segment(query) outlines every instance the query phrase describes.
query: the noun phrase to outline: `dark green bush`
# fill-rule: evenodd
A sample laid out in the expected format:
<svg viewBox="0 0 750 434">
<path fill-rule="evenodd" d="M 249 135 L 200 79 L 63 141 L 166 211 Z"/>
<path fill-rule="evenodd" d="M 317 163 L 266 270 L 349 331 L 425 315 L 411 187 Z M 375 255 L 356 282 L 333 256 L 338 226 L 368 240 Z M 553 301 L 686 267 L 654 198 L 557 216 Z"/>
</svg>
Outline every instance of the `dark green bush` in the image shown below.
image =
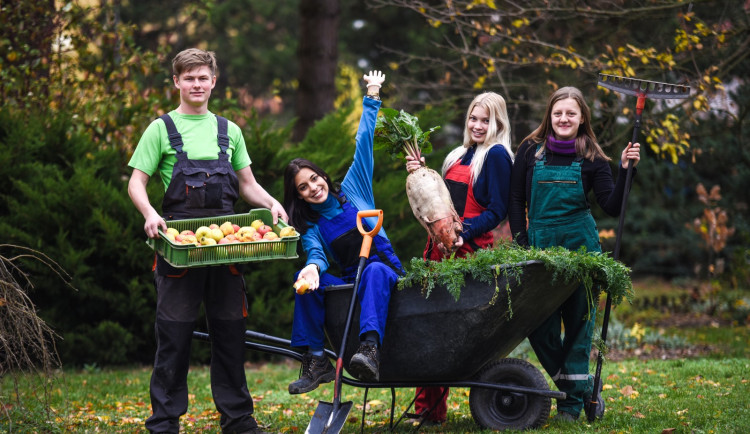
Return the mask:
<svg viewBox="0 0 750 434">
<path fill-rule="evenodd" d="M 137 355 L 149 352 L 151 337 L 132 330 L 134 325 L 152 321 L 152 292 L 150 288 L 148 249 L 143 242 L 141 219 L 130 202 L 119 168 L 123 166 L 121 155 L 112 149 L 100 150 L 89 137 L 76 132 L 70 113 L 64 111 L 39 114 L 3 109 L 0 115 L 0 144 L 9 154 L 19 156 L 15 163 L 2 165 L 2 177 L 8 181 L 0 197 L 0 228 L 8 234 L 7 242 L 37 249 L 56 261 L 73 277 L 69 287 L 47 268 L 30 260 L 27 267 L 36 286 L 31 293 L 41 315 L 64 339 L 57 346 L 63 361 L 80 363 L 140 361 Z"/>
</svg>

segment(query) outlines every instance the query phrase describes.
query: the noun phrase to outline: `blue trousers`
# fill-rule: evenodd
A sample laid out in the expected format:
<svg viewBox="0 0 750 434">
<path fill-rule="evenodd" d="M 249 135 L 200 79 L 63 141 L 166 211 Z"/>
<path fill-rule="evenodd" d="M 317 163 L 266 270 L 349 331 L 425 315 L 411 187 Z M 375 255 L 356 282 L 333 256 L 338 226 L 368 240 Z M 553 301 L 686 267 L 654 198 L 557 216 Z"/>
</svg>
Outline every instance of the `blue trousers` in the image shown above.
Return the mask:
<svg viewBox="0 0 750 434">
<path fill-rule="evenodd" d="M 398 279 L 398 275 L 388 266 L 380 262 L 372 262 L 366 265 L 361 275 L 360 284 L 357 295 L 360 305 L 360 336 L 369 331 L 376 331 L 380 338 L 380 344 L 382 345 L 391 291 Z M 318 290 L 302 295 L 296 294 L 291 344 L 295 347 L 308 347 L 312 350 L 320 350 L 324 348 L 325 305 L 324 300 L 325 287 L 332 285 L 339 285 L 347 283 L 344 279 L 323 272 L 320 278 L 320 286 Z"/>
</svg>

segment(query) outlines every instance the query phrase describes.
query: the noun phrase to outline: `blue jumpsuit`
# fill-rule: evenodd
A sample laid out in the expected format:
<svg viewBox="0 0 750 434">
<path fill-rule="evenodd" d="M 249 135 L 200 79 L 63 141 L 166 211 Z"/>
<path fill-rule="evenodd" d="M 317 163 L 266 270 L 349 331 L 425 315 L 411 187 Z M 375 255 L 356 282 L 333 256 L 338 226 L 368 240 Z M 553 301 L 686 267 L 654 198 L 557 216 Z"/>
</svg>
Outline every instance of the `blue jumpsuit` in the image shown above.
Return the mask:
<svg viewBox="0 0 750 434">
<path fill-rule="evenodd" d="M 341 197 L 331 193 L 323 204 L 310 204 L 321 216 L 317 222 L 308 222 L 311 226 L 302 237 L 302 245 L 307 255 L 307 264 L 319 265 L 321 273 L 319 290 L 302 295 L 296 295 L 292 336 L 292 346 L 319 350 L 324 348 L 324 322 L 325 316 L 324 295 L 326 286 L 354 282 L 362 238 L 356 226 L 356 213 L 361 210 L 375 209 L 372 180 L 374 166 L 373 149 L 373 135 L 380 101 L 364 97 L 362 115 L 357 133 L 354 160 L 341 185 Z M 359 335 L 369 331 L 377 331 L 382 344 L 391 291 L 403 269 L 383 229 L 373 238 L 373 247 L 362 274 L 358 295 L 361 308 Z M 343 273 L 340 278 L 327 273 L 329 255 L 340 267 Z M 365 220 L 365 226 L 373 227 L 375 222 Z M 346 200 L 340 204 L 339 198 Z"/>
</svg>

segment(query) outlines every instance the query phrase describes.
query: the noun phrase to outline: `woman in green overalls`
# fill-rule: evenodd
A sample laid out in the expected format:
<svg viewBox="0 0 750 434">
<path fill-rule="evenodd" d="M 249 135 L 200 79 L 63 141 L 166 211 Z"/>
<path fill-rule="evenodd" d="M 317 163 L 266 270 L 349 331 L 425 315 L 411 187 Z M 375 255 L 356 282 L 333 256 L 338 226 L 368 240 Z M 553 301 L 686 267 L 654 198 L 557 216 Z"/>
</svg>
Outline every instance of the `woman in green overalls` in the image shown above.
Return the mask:
<svg viewBox="0 0 750 434">
<path fill-rule="evenodd" d="M 597 227 L 590 211 L 587 195 L 592 189 L 597 202 L 606 213 L 612 216 L 619 216 L 625 184 L 626 170 L 629 164 L 638 165 L 640 144 L 629 143 L 622 153 L 616 182 L 614 182 L 609 160 L 597 142 L 591 126 L 589 109 L 579 89 L 572 87 L 563 87 L 552 94 L 548 101 L 545 116 L 540 126 L 524 139 L 517 152 L 512 173 L 509 212 L 509 223 L 514 238 L 519 245 L 539 247 L 561 246 L 571 250 L 577 250 L 584 245 L 589 252 L 601 252 Z M 589 361 L 596 306 L 590 304 L 583 285 L 528 337 L 540 362 L 560 391 L 566 392 L 567 399 L 558 401 L 556 418 L 565 421 L 577 420 L 584 405 L 584 395 L 591 396 L 592 383 L 589 374 Z M 598 408 L 600 417 L 605 407 L 601 404 Z M 565 329 L 564 337 L 561 332 L 561 324 Z"/>
</svg>

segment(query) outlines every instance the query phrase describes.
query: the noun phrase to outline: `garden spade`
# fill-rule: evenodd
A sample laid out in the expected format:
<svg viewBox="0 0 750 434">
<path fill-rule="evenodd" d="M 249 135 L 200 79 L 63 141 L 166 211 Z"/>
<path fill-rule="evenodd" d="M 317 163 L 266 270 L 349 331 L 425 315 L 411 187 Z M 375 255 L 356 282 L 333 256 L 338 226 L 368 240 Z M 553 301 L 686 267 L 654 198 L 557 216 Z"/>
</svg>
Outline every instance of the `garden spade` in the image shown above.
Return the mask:
<svg viewBox="0 0 750 434">
<path fill-rule="evenodd" d="M 337 358 L 333 402 L 320 401 L 318 406 L 305 432 L 310 434 L 339 433 L 345 423 L 352 406 L 352 401 L 341 402 L 343 358 L 357 300 L 357 294 L 362 272 L 369 256 L 373 238 L 381 228 L 383 221 L 383 210 L 369 210 L 357 212 L 357 225 L 359 232 L 364 236 L 359 256 L 359 261 L 341 344 Z M 363 217 L 378 217 L 377 223 L 374 228 L 368 232 L 362 226 Z"/>
<path fill-rule="evenodd" d="M 631 142 L 636 143 L 638 139 L 643 111 L 646 99 L 684 99 L 689 97 L 691 89 L 687 86 L 650 81 L 604 74 L 599 74 L 598 85 L 616 92 L 637 97 L 635 117 Z M 603 353 L 599 350 L 591 399 L 585 405 L 586 416 L 590 422 L 603 415 L 603 408 L 597 411 L 599 390 L 601 379 L 601 370 L 603 359 Z M 625 216 L 627 201 L 631 185 L 633 164 L 629 164 L 627 170 L 625 188 L 623 195 L 613 256 L 615 260 L 619 259 L 620 248 Z M 606 343 L 608 324 L 611 308 L 611 297 L 607 296 L 601 335 L 602 342 Z"/>
</svg>

